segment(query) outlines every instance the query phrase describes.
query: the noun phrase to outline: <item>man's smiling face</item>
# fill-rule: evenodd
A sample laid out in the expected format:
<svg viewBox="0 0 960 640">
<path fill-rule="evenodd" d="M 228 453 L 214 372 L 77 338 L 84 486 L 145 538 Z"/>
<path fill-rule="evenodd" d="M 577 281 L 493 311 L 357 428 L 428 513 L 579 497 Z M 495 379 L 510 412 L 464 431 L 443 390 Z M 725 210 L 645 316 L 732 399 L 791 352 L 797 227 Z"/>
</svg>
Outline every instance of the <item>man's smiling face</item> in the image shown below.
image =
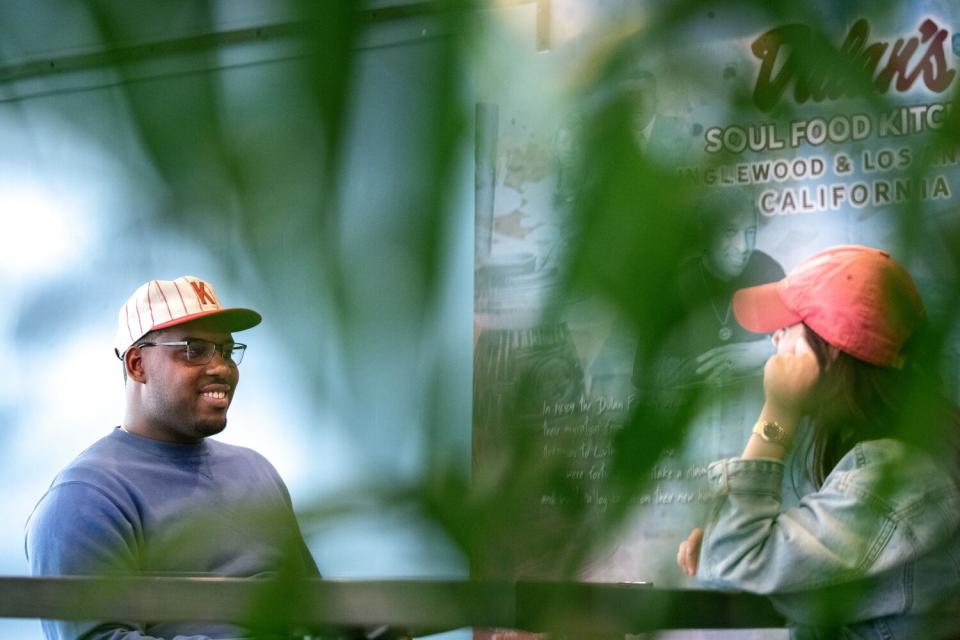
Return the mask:
<svg viewBox="0 0 960 640">
<path fill-rule="evenodd" d="M 192 443 L 220 432 L 226 427 L 228 410 L 239 380 L 238 366 L 231 360 L 223 358 L 219 352 L 214 353 L 209 363 L 199 365 L 188 360 L 185 346 L 138 347 L 142 361 L 144 379 L 141 391 L 141 413 L 146 436 L 162 441 Z M 148 341 L 157 343 L 196 339 L 219 344 L 233 344 L 232 334 L 219 328 L 214 323 L 199 320 L 152 333 L 145 337 Z"/>
</svg>

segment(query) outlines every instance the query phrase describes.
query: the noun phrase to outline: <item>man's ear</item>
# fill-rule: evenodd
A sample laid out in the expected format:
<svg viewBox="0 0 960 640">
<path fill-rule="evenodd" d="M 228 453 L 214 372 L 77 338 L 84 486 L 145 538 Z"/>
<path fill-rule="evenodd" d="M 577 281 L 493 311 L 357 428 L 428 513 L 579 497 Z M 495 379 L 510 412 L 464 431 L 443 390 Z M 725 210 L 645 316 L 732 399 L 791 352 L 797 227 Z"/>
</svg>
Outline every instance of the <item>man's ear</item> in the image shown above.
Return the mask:
<svg viewBox="0 0 960 640">
<path fill-rule="evenodd" d="M 146 381 L 146 377 L 144 363 L 142 356 L 142 350 L 136 346 L 131 346 L 124 355 L 124 362 L 128 378 L 136 382 L 143 383 Z"/>
</svg>

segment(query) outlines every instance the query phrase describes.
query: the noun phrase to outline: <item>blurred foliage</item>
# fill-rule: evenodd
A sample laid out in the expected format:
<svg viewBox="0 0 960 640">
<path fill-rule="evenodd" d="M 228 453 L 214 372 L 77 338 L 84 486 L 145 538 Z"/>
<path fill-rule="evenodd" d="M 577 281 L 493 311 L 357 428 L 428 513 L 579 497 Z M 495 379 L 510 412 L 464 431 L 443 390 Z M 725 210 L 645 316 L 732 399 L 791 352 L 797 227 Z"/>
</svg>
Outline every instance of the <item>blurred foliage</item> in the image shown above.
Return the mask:
<svg viewBox="0 0 960 640">
<path fill-rule="evenodd" d="M 366 386 L 356 362 L 363 357 L 370 312 L 397 317 L 398 339 L 412 344 L 427 382 L 417 392 L 423 410 L 419 438 L 421 467 L 414 475 L 389 474 L 314 505 L 300 505 L 309 527 L 356 512 L 413 509 L 462 551 L 478 575 L 501 575 L 535 555 L 551 578 L 572 578 L 595 548 L 615 535 L 627 514 L 626 502 L 605 512 L 603 518 L 572 500 L 556 512 L 557 522 L 529 518 L 530 495 L 571 494 L 566 460 L 543 461 L 534 432 L 518 428 L 491 468 L 473 477 L 449 431 L 468 426 L 446 424 L 444 384 L 454 361 L 435 351 L 451 230 L 473 212 L 452 208 L 466 150 L 472 147 L 473 104 L 464 86 L 484 61 L 476 58 L 495 18 L 486 3 L 447 1 L 408 4 L 408 12 L 366 9 L 349 0 L 301 1 L 288 5 L 294 20 L 281 38 L 296 43 L 297 55 L 252 91 L 229 86 L 229 72 L 185 74 L 174 86 L 142 81 L 139 68 L 149 56 L 133 46 L 139 3 L 91 2 L 87 5 L 137 138 L 167 196 L 152 223 L 204 239 L 239 278 L 242 259 L 253 258 L 260 295 L 273 301 L 275 317 L 287 318 L 287 346 L 321 405 L 337 388 L 362 405 Z M 577 141 L 581 175 L 569 211 L 575 229 L 562 270 L 565 282 L 544 317 L 560 313 L 566 296 L 585 295 L 601 299 L 636 331 L 650 388 L 663 347 L 691 311 L 673 303 L 680 263 L 702 234 L 694 204 L 703 196 L 658 160 L 638 153 L 630 135 L 632 103 L 622 95 L 603 101 L 635 58 L 656 55 L 687 35 L 706 10 L 701 2 L 687 1 L 637 9 L 637 20 L 621 20 L 570 75 L 570 110 L 585 114 Z M 422 79 L 423 110 L 431 119 L 405 169 L 408 178 L 394 198 L 403 226 L 391 230 L 411 269 L 405 286 L 409 308 L 371 310 L 353 275 L 356 259 L 343 227 L 352 212 L 342 209 L 348 135 L 357 98 L 358 49 L 380 20 L 408 20 L 423 18 L 442 35 Z M 627 495 L 641 491 L 662 451 L 682 446 L 689 422 L 710 397 L 693 387 L 684 397 L 666 402 L 652 394 L 639 399 L 616 438 L 610 489 Z M 827 16 L 792 2 L 713 2 L 711 11 L 748 15 L 771 24 L 798 20 L 818 30 L 799 61 L 813 69 L 838 65 L 846 81 L 855 84 L 869 80 L 836 51 Z M 897 210 L 901 256 L 922 258 L 931 246 L 943 247 L 928 263 L 939 282 L 956 283 L 960 262 L 960 228 L 955 219 L 925 223 L 924 203 L 914 198 Z M 960 299 L 960 286 L 952 286 L 933 314 L 932 350 L 943 350 L 950 340 Z M 164 21 L 164 11 L 188 11 L 201 34 L 217 30 L 214 2 L 160 4 L 150 9 L 152 20 Z M 953 148 L 960 132 L 960 111 L 953 110 L 935 142 L 911 169 L 918 178 L 928 173 L 938 150 Z M 731 94 L 710 96 L 729 108 L 731 122 L 751 119 L 749 86 Z M 673 67 L 677 77 L 660 79 L 697 87 L 702 69 Z M 209 71 L 218 67 L 220 51 L 212 46 L 195 52 Z M 784 124 L 798 116 L 790 100 L 770 117 Z M 871 107 L 876 114 L 893 106 L 888 97 L 874 95 Z M 378 435 L 358 424 L 357 446 Z M 875 16 L 900 3 L 873 3 L 868 10 Z M 522 385 L 517 394 L 518 412 L 526 399 Z"/>
</svg>

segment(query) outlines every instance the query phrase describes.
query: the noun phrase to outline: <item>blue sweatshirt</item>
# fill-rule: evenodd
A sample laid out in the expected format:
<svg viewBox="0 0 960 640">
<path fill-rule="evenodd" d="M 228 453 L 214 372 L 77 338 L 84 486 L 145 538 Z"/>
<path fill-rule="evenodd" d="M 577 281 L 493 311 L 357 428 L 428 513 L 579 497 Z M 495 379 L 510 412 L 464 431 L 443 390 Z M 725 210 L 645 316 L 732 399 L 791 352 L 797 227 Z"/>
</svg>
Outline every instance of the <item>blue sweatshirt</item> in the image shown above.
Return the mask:
<svg viewBox="0 0 960 640">
<path fill-rule="evenodd" d="M 207 439 L 198 444 L 165 443 L 130 434 L 118 428 L 80 454 L 55 479 L 28 519 L 25 546 L 33 576 L 112 574 L 239 577 L 263 576 L 282 568 L 309 576 L 319 575 L 294 516 L 288 491 L 276 470 L 263 456 L 249 449 Z M 44 632 L 49 639 L 131 640 L 148 638 L 188 639 L 243 637 L 243 630 L 229 625 L 181 623 L 144 624 L 139 622 L 43 621 Z"/>
</svg>

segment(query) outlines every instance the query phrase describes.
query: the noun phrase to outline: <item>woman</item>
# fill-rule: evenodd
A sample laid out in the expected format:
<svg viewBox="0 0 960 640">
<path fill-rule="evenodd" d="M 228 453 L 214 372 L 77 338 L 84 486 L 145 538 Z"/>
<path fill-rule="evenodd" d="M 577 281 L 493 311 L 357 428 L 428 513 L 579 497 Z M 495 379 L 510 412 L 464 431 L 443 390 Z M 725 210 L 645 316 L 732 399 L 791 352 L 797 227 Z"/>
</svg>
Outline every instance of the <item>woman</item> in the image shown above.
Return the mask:
<svg viewBox="0 0 960 640">
<path fill-rule="evenodd" d="M 694 530 L 680 546 L 677 561 L 684 572 L 714 586 L 767 594 L 791 623 L 793 638 L 960 638 L 960 609 L 957 597 L 960 574 L 960 498 L 957 450 L 957 411 L 936 397 L 937 386 L 917 355 L 925 315 L 922 302 L 908 273 L 885 252 L 862 246 L 834 246 L 807 259 L 778 282 L 740 290 L 734 297 L 734 315 L 750 331 L 772 333 L 776 351 L 764 367 L 764 404 L 741 457 L 712 463 L 707 474 L 719 497 L 704 528 Z M 786 508 L 781 499 L 785 457 L 795 447 L 790 463 L 806 466 L 810 481 L 795 507 Z"/>
</svg>

